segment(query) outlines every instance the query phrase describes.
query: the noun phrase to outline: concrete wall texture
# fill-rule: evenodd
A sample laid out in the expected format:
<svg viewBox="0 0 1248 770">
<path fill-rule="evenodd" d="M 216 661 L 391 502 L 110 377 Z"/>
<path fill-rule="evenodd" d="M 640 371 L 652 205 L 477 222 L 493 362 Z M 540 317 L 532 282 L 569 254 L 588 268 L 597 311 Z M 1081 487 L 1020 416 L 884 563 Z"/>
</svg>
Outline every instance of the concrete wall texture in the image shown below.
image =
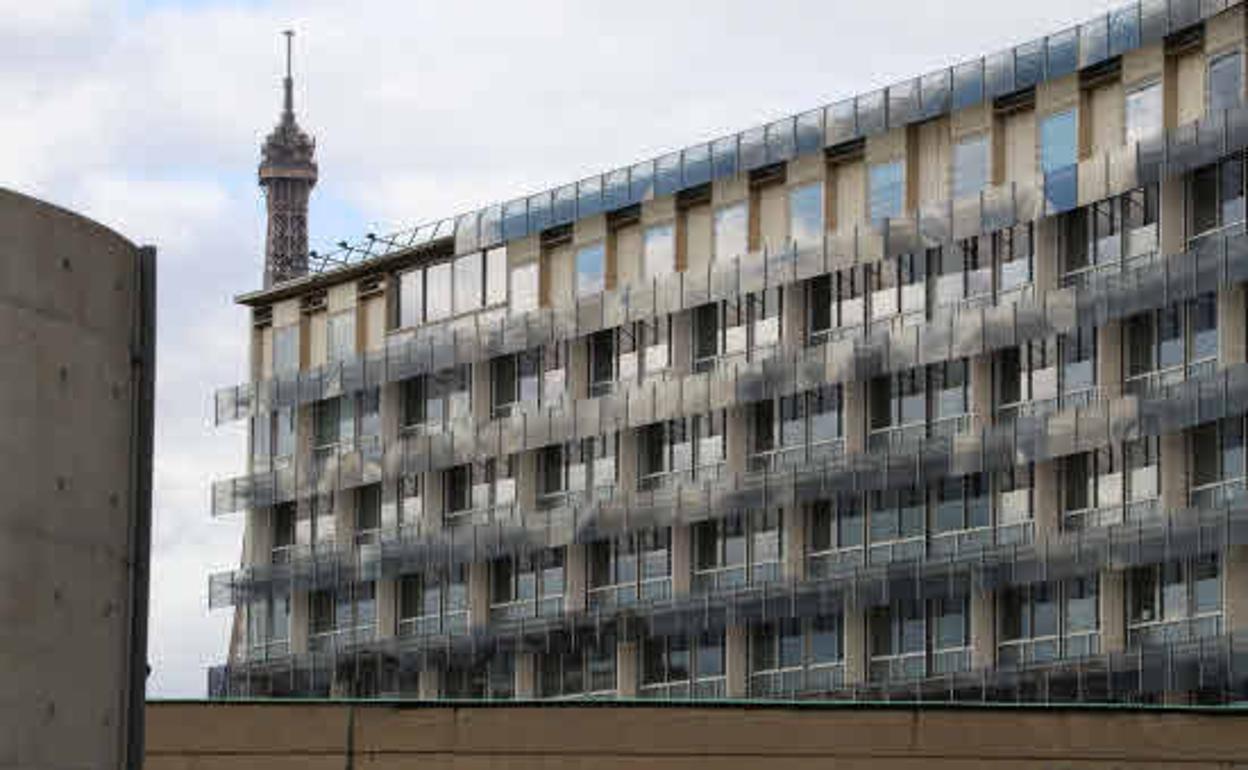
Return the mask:
<svg viewBox="0 0 1248 770">
<path fill-rule="evenodd" d="M 149 703 L 148 770 L 255 768 L 519 768 L 672 769 L 699 768 L 903 768 L 942 769 L 1091 768 L 1248 768 L 1248 711 L 1201 712 L 1189 711 L 1030 708 L 798 707 L 770 706 L 653 707 L 648 705 L 404 706 L 381 703 Z"/>
<path fill-rule="evenodd" d="M 150 522 L 150 484 L 154 253 L 81 216 L 15 193 L 0 189 L 0 446 L 0 762 L 0 768 L 115 768 L 136 766 L 141 758 L 126 745 L 141 738 L 142 722 L 128 719 L 145 677 L 147 527 Z"/>
</svg>

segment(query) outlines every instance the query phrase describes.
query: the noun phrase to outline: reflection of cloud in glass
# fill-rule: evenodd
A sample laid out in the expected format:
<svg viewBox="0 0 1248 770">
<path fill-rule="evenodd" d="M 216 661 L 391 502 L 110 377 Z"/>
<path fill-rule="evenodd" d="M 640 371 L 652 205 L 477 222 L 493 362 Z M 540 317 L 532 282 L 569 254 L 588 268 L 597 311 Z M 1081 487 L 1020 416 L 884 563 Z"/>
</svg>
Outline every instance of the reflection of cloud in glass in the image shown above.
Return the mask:
<svg viewBox="0 0 1248 770">
<path fill-rule="evenodd" d="M 577 253 L 576 262 L 577 277 L 576 282 L 577 296 L 586 296 L 602 292 L 605 287 L 605 247 L 600 243 L 583 248 Z"/>
<path fill-rule="evenodd" d="M 790 193 L 790 239 L 800 246 L 816 244 L 820 243 L 823 229 L 823 204 L 822 185 L 817 183 L 793 189 Z"/>
<path fill-rule="evenodd" d="M 732 258 L 747 252 L 747 210 L 746 203 L 742 202 L 720 208 L 715 212 L 714 225 L 714 256 L 718 259 Z"/>
</svg>

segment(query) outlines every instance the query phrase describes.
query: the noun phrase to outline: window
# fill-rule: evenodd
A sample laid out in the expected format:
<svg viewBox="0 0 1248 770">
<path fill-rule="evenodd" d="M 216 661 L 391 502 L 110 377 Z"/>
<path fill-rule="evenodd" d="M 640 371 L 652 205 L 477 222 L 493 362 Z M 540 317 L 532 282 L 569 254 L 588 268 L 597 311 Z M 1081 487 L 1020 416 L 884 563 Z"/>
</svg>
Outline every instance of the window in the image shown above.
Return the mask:
<svg viewBox="0 0 1248 770">
<path fill-rule="evenodd" d="M 814 278 L 809 283 L 809 293 L 808 310 L 811 335 L 810 344 L 820 344 L 836 338 L 846 330 L 865 324 L 866 312 L 865 287 L 866 283 L 864 267 L 843 270 Z"/>
<path fill-rule="evenodd" d="M 1051 211 L 1064 211 L 1074 208 L 1077 202 L 1077 157 L 1078 149 L 1076 112 L 1072 109 L 1044 117 L 1040 127 L 1040 146 L 1041 168 L 1044 178 L 1046 204 Z"/>
<path fill-rule="evenodd" d="M 424 269 L 413 269 L 399 275 L 399 287 L 398 310 L 399 318 L 398 327 L 403 328 L 417 326 L 424 322 Z"/>
<path fill-rule="evenodd" d="M 282 564 L 289 563 L 291 553 L 296 541 L 297 508 L 295 502 L 277 504 L 273 509 L 272 527 L 273 531 L 272 541 L 271 564 Z"/>
<path fill-rule="evenodd" d="M 648 280 L 658 279 L 675 272 L 675 260 L 674 227 L 670 224 L 663 224 L 649 227 L 644 232 L 643 247 L 644 277 Z"/>
<path fill-rule="evenodd" d="M 510 272 L 510 302 L 509 309 L 512 314 L 519 314 L 529 312 L 537 309 L 539 305 L 539 265 L 537 261 L 512 268 Z"/>
<path fill-rule="evenodd" d="M 1011 421 L 1022 415 L 1047 414 L 1057 407 L 1058 392 L 1057 339 L 1050 339 L 1031 342 L 1001 351 L 994 361 L 997 415 L 1004 421 Z"/>
<path fill-rule="evenodd" d="M 355 310 L 349 310 L 329 315 L 327 321 L 327 362 L 332 364 L 349 360 L 354 356 L 356 344 L 355 335 Z"/>
<path fill-rule="evenodd" d="M 603 243 L 598 243 L 580 248 L 576 254 L 576 291 L 578 297 L 586 297 L 601 293 L 606 289 L 605 258 L 605 247 Z"/>
<path fill-rule="evenodd" d="M 637 322 L 635 329 L 635 344 L 641 356 L 641 378 L 661 377 L 672 364 L 672 328 L 670 316 L 663 316 L 652 320 Z"/>
<path fill-rule="evenodd" d="M 964 670 L 969 667 L 969 616 L 967 599 L 963 597 L 923 601 L 902 600 L 885 607 L 873 608 L 869 617 L 870 678 L 875 681 L 903 680 Z"/>
<path fill-rule="evenodd" d="M 1216 365 L 1217 349 L 1217 297 L 1211 293 L 1158 310 L 1142 313 L 1128 319 L 1124 325 L 1124 340 L 1127 360 L 1125 386 L 1129 393 L 1148 394 L 1188 378 L 1205 376 L 1212 373 Z"/>
<path fill-rule="evenodd" d="M 452 266 L 448 261 L 440 264 L 430 266 L 426 271 L 425 279 L 426 297 L 425 307 L 426 317 L 425 322 L 436 322 L 450 317 L 453 311 Z"/>
<path fill-rule="evenodd" d="M 1245 217 L 1245 205 L 1243 156 L 1233 156 L 1218 163 L 1199 169 L 1192 174 L 1190 185 L 1192 232 L 1198 236 L 1206 232 L 1242 222 Z"/>
<path fill-rule="evenodd" d="M 1118 197 L 1097 202 L 1062 215 L 1060 233 L 1065 285 L 1077 285 L 1087 281 L 1092 273 L 1117 272 L 1153 258 L 1157 252 L 1158 190 L 1157 186 L 1147 186 Z"/>
<path fill-rule="evenodd" d="M 886 562 L 921 557 L 926 550 L 925 536 L 926 512 L 925 490 L 920 486 L 898 489 L 869 491 L 866 495 L 870 549 L 869 558 L 871 562 Z"/>
<path fill-rule="evenodd" d="M 1081 406 L 1090 403 L 1095 399 L 1097 390 L 1096 367 L 1096 345 L 1097 331 L 1095 327 L 1080 327 L 1071 333 L 1059 336 L 1058 341 L 1060 363 L 1058 376 L 1059 382 L 1060 400 L 1062 407 Z"/>
<path fill-rule="evenodd" d="M 745 202 L 717 208 L 714 213 L 713 226 L 713 259 L 726 260 L 740 256 L 748 252 L 748 208 Z"/>
<path fill-rule="evenodd" d="M 504 417 L 512 414 L 513 409 L 520 408 L 527 404 L 531 407 L 537 406 L 541 401 L 541 379 L 542 349 L 537 349 L 498 357 L 490 361 L 491 373 L 491 396 L 492 414 L 496 417 Z"/>
<path fill-rule="evenodd" d="M 949 436 L 969 428 L 970 420 L 969 365 L 965 359 L 931 365 L 875 378 L 870 385 L 869 404 L 871 417 L 869 442 L 872 450 L 905 447 L 928 436 Z"/>
<path fill-rule="evenodd" d="M 1242 100 L 1242 71 L 1241 56 L 1237 51 L 1212 58 L 1208 66 L 1208 94 L 1209 114 L 1216 115 L 1225 110 L 1239 106 Z"/>
<path fill-rule="evenodd" d="M 616 482 L 616 451 L 618 436 L 610 435 L 570 442 L 562 445 L 553 445 L 542 448 L 538 455 L 538 479 L 539 505 L 543 507 L 556 507 L 569 502 L 569 495 L 583 495 L 589 491 L 603 489 L 608 494 Z"/>
<path fill-rule="evenodd" d="M 903 213 L 904 179 L 904 167 L 901 161 L 871 165 L 869 171 L 869 215 L 871 220 L 877 223 L 886 219 L 899 217 Z"/>
<path fill-rule="evenodd" d="M 840 500 L 825 500 L 814 503 L 809 510 L 808 573 L 813 580 L 831 576 L 837 564 L 844 560 L 859 561 L 864 539 L 864 528 L 866 517 L 862 506 L 857 499 L 847 497 Z"/>
<path fill-rule="evenodd" d="M 779 512 L 771 510 L 717 520 L 697 522 L 693 531 L 694 572 L 693 577 L 693 591 L 708 593 L 780 580 L 783 554 L 783 535 Z"/>
<path fill-rule="evenodd" d="M 920 322 L 925 319 L 927 299 L 928 252 L 917 252 L 903 255 L 864 266 L 864 273 L 871 300 L 870 317 L 872 321 L 890 321 L 899 314 L 908 323 Z"/>
<path fill-rule="evenodd" d="M 1221 633 L 1222 619 L 1222 576 L 1218 557 L 1211 555 L 1184 561 L 1175 561 L 1133 568 L 1127 575 L 1128 622 L 1128 646 L 1132 648 L 1215 636 Z"/>
<path fill-rule="evenodd" d="M 1195 507 L 1208 508 L 1242 504 L 1248 496 L 1245 438 L 1245 423 L 1243 417 L 1234 417 L 1203 425 L 1192 430 L 1191 439 L 1193 458 L 1191 504 Z"/>
<path fill-rule="evenodd" d="M 929 527 L 931 542 L 930 553 L 935 556 L 955 553 L 972 547 L 991 545 L 993 540 L 991 529 L 992 524 L 989 476 L 985 474 L 972 474 L 965 476 L 946 478 L 934 484 L 932 488 Z"/>
<path fill-rule="evenodd" d="M 823 183 L 815 183 L 789 189 L 789 232 L 791 241 L 800 249 L 819 246 L 823 243 L 824 221 Z"/>
<path fill-rule="evenodd" d="M 452 665 L 443 671 L 442 697 L 449 699 L 511 699 L 514 695 L 515 665 L 514 655 L 511 651 L 495 650 L 485 663 L 472 666 Z"/>
<path fill-rule="evenodd" d="M 1098 577 L 1093 575 L 1054 582 L 1039 583 L 1013 588 L 1003 593 L 1000 602 L 1000 641 L 998 647 L 998 665 L 1006 667 L 1049 662 L 1064 658 L 1075 658 L 1095 654 L 1099 649 Z"/>
<path fill-rule="evenodd" d="M 1063 507 L 1066 528 L 1072 530 L 1121 523 L 1124 519 L 1133 521 L 1150 518 L 1156 514 L 1160 491 L 1159 440 L 1156 436 L 1124 442 L 1119 445 L 1066 457 L 1062 463 Z"/>
<path fill-rule="evenodd" d="M 725 653 L 723 632 L 708 632 L 698 635 L 648 638 L 643 645 L 642 668 L 642 680 L 639 695 L 646 698 L 673 699 L 722 697 L 724 693 Z"/>
<path fill-rule="evenodd" d="M 427 379 L 424 375 L 404 380 L 400 383 L 401 397 L 401 427 L 407 429 L 423 424 L 426 420 L 426 387 Z"/>
<path fill-rule="evenodd" d="M 382 501 L 381 486 L 378 482 L 357 488 L 356 493 L 356 510 L 355 535 L 357 544 L 374 544 L 378 542 L 381 528 L 381 507 Z"/>
<path fill-rule="evenodd" d="M 438 571 L 402 576 L 399 582 L 399 613 L 398 628 L 400 636 L 439 634 L 462 634 L 468 630 L 468 603 L 467 566 L 459 563 Z"/>
<path fill-rule="evenodd" d="M 640 489 L 649 490 L 677 483 L 690 474 L 700 478 L 716 478 L 726 460 L 725 429 L 725 414 L 723 410 L 654 424 L 642 428 L 638 449 L 639 453 Z"/>
<path fill-rule="evenodd" d="M 1161 134 L 1164 129 L 1162 102 L 1162 86 L 1160 82 L 1155 82 L 1134 89 L 1126 94 L 1125 109 L 1125 137 L 1128 144 L 1151 139 Z"/>
<path fill-rule="evenodd" d="M 1018 292 L 1030 285 L 1033 279 L 1033 256 L 1034 252 L 1033 237 L 1033 223 L 1026 223 L 994 232 L 992 241 L 995 252 L 995 264 L 997 285 L 1003 301 L 1010 292 Z"/>
<path fill-rule="evenodd" d="M 484 307 L 495 307 L 508 301 L 507 253 L 505 246 L 461 255 L 452 260 L 402 272 L 398 278 L 397 326 L 403 328 L 439 321 L 455 315 L 478 311 Z M 536 279 L 532 291 L 536 296 Z M 532 265 L 533 270 L 536 277 L 536 265 Z"/>
<path fill-rule="evenodd" d="M 518 554 L 498 559 L 491 563 L 491 613 L 498 620 L 510 620 L 535 617 L 559 617 L 563 611 L 564 575 L 564 552 L 560 547 L 534 553 Z"/>
<path fill-rule="evenodd" d="M 1032 533 L 1034 473 L 1031 465 L 1020 465 L 994 473 L 994 496 L 996 519 L 996 533 L 998 542 L 1004 544 L 1024 542 L 1030 539 Z"/>
<path fill-rule="evenodd" d="M 841 387 L 832 385 L 805 392 L 756 403 L 753 407 L 754 416 L 752 469 L 777 471 L 836 456 L 842 448 L 841 403 Z"/>
<path fill-rule="evenodd" d="M 749 645 L 749 696 L 754 697 L 794 697 L 798 695 L 825 692 L 838 688 L 842 684 L 843 640 L 842 618 L 838 615 L 826 615 L 804 620 L 795 618 L 753 625 L 750 630 Z"/>
<path fill-rule="evenodd" d="M 591 609 L 609 609 L 631 606 L 640 601 L 664 600 L 671 596 L 671 533 L 668 527 L 625 534 L 613 539 L 593 542 L 588 548 L 589 570 L 589 605 Z"/>
<path fill-rule="evenodd" d="M 300 367 L 299 344 L 299 323 L 273 328 L 273 344 L 272 361 L 273 371 L 276 376 L 296 373 Z"/>
<path fill-rule="evenodd" d="M 589 393 L 592 398 L 612 392 L 616 379 L 616 370 L 615 343 L 616 329 L 608 329 L 592 334 L 588 342 L 589 348 Z"/>
<path fill-rule="evenodd" d="M 454 261 L 454 295 L 453 310 L 456 315 L 472 312 L 480 309 L 483 304 L 484 274 L 483 275 L 482 253 L 475 253 L 457 257 Z"/>
<path fill-rule="evenodd" d="M 988 183 L 989 177 L 989 134 L 983 133 L 962 139 L 955 144 L 953 150 L 953 176 L 952 187 L 954 200 L 978 196 Z"/>
<path fill-rule="evenodd" d="M 570 698 L 588 696 L 613 696 L 617 688 L 616 649 L 613 640 L 605 639 L 596 644 L 587 644 L 582 647 L 564 651 L 551 651 L 540 653 L 537 660 L 538 695 L 545 698 Z"/>
</svg>

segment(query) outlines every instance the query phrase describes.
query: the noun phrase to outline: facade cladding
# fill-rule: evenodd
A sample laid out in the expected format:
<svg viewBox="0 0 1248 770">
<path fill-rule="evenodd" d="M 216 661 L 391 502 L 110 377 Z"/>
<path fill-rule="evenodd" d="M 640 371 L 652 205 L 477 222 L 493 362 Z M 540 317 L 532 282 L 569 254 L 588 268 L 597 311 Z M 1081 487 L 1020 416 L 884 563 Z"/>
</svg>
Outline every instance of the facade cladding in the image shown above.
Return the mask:
<svg viewBox="0 0 1248 770">
<path fill-rule="evenodd" d="M 1248 698 L 1248 234 L 1245 230 L 1245 9 L 1240 3 L 1160 1 L 1138 4 L 1061 33 L 870 94 L 557 189 L 311 259 L 315 272 L 239 298 L 252 311 L 253 382 L 217 393 L 218 421 L 251 421 L 249 475 L 214 485 L 213 512 L 246 515 L 243 567 L 210 579 L 211 605 L 236 608 L 230 659 L 208 676 L 214 696 L 794 698 L 1218 702 Z"/>
</svg>

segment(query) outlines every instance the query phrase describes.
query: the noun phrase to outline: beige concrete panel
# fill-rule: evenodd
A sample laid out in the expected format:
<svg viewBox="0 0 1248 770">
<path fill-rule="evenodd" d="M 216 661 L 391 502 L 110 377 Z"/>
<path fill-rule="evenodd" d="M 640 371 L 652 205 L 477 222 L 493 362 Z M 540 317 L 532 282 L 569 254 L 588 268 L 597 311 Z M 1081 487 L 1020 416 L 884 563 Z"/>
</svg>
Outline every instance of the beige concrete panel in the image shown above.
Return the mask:
<svg viewBox="0 0 1248 770">
<path fill-rule="evenodd" d="M 619 285 L 624 286 L 635 284 L 646 279 L 644 271 L 642 227 L 636 223 L 622 227 L 616 228 L 612 236 L 615 242 L 616 268 Z"/>
<path fill-rule="evenodd" d="M 1003 169 L 1002 182 L 1009 183 L 1031 184 L 1036 180 L 1038 165 L 1037 112 L 1029 110 L 1023 110 L 1009 115 L 1002 119 L 999 137 L 1002 144 Z"/>
<path fill-rule="evenodd" d="M 906 160 L 907 133 L 905 128 L 895 128 L 885 133 L 867 137 L 864 155 L 865 160 L 868 165 Z"/>
<path fill-rule="evenodd" d="M 952 157 L 949 122 L 947 118 L 940 118 L 920 124 L 917 128 L 917 162 L 908 164 L 917 171 L 916 187 L 919 208 L 945 202 L 950 196 L 951 169 Z"/>
<path fill-rule="evenodd" d="M 713 238 L 713 217 L 712 208 L 708 203 L 687 208 L 684 213 L 685 225 L 682 229 L 684 238 L 685 269 L 692 272 L 705 272 L 712 260 Z"/>
<path fill-rule="evenodd" d="M 1188 455 L 1186 437 L 1183 432 L 1174 432 L 1160 436 L 1160 470 L 1161 500 L 1163 508 L 1166 512 L 1185 510 L 1188 505 L 1189 480 Z"/>
<path fill-rule="evenodd" d="M 741 473 L 745 472 L 747 465 L 749 430 L 749 406 L 739 404 L 727 409 L 726 426 L 726 464 L 728 473 Z"/>
<path fill-rule="evenodd" d="M 1079 79 L 1077 74 L 1072 74 L 1056 79 L 1046 81 L 1036 86 L 1036 100 L 1035 113 L 1042 116 L 1072 108 L 1078 107 L 1080 94 Z"/>
<path fill-rule="evenodd" d="M 971 404 L 975 420 L 975 430 L 979 430 L 990 426 L 993 422 L 992 393 L 992 354 L 981 354 L 973 358 L 970 362 L 970 384 Z"/>
<path fill-rule="evenodd" d="M 802 284 L 788 286 L 781 290 L 782 294 L 781 341 L 787 349 L 795 350 L 805 345 L 807 334 L 807 292 Z"/>
<path fill-rule="evenodd" d="M 676 313 L 671 316 L 672 333 L 672 367 L 675 372 L 681 375 L 686 375 L 690 372 L 692 365 L 692 311 L 687 310 Z"/>
<path fill-rule="evenodd" d="M 1087 110 L 1081 113 L 1080 120 L 1088 123 L 1088 138 L 1090 155 L 1100 155 L 1118 148 L 1123 144 L 1125 137 L 1124 110 L 1125 106 L 1125 96 L 1121 82 L 1114 82 L 1088 91 Z"/>
<path fill-rule="evenodd" d="M 788 188 L 784 185 L 774 184 L 761 188 L 758 192 L 759 229 L 762 247 L 770 253 L 780 251 L 786 246 L 788 239 Z"/>
<path fill-rule="evenodd" d="M 845 602 L 843 617 L 844 641 L 844 681 L 847 686 L 865 683 L 868 677 L 868 665 L 867 608 L 863 606 L 856 596 L 848 595 Z"/>
<path fill-rule="evenodd" d="M 1205 117 L 1205 75 L 1206 63 L 1204 55 L 1197 50 L 1178 57 L 1176 64 L 1177 76 L 1175 92 L 1177 125 L 1184 125 Z"/>
<path fill-rule="evenodd" d="M 608 231 L 605 213 L 576 219 L 573 224 L 573 240 L 574 246 L 589 245 L 605 239 Z"/>
<path fill-rule="evenodd" d="M 639 644 L 635 641 L 619 641 L 616 648 L 617 670 L 617 695 L 621 698 L 631 698 L 636 697 L 640 678 L 640 657 Z"/>
<path fill-rule="evenodd" d="M 1153 80 L 1160 79 L 1163 75 L 1165 62 L 1164 46 L 1159 43 L 1123 53 L 1121 60 L 1121 81 L 1128 88 Z"/>
<path fill-rule="evenodd" d="M 675 196 L 670 195 L 641 202 L 641 222 L 643 226 L 673 222 L 677 215 Z"/>
<path fill-rule="evenodd" d="M 327 324 L 327 313 L 322 310 L 307 316 L 307 357 L 308 367 L 312 368 L 324 365 L 327 361 L 328 347 Z"/>
<path fill-rule="evenodd" d="M 1037 540 L 1043 541 L 1059 537 L 1061 529 L 1061 517 L 1058 460 L 1049 460 L 1034 463 L 1034 517 Z"/>
<path fill-rule="evenodd" d="M 267 326 L 258 330 L 254 330 L 252 335 L 253 347 L 253 380 L 263 380 L 273 377 L 273 351 L 272 347 L 273 335 L 273 326 Z"/>
<path fill-rule="evenodd" d="M 568 342 L 568 354 L 567 385 L 569 394 L 575 399 L 583 399 L 588 397 L 589 361 L 589 346 L 587 337 L 582 337 Z"/>
<path fill-rule="evenodd" d="M 149 703 L 147 710 L 147 755 L 235 753 L 276 754 L 302 752 L 311 754 L 337 752 L 340 759 L 348 744 L 348 709 L 334 705 L 303 704 L 299 706 L 228 703 L 170 703 Z"/>
<path fill-rule="evenodd" d="M 845 450 L 847 454 L 859 454 L 866 451 L 867 400 L 868 384 L 860 379 L 843 383 L 845 418 L 844 416 Z"/>
<path fill-rule="evenodd" d="M 1126 629 L 1125 625 L 1126 609 L 1125 575 L 1121 570 L 1107 569 L 1100 572 L 1098 596 L 1101 647 L 1100 652 L 1106 653 L 1124 650 L 1126 646 Z"/>
<path fill-rule="evenodd" d="M 471 410 L 473 417 L 477 424 L 484 424 L 490 420 L 492 408 L 492 392 L 491 361 L 478 361 L 469 365 Z"/>
<path fill-rule="evenodd" d="M 1048 217 L 1036 221 L 1034 231 L 1034 246 L 1035 252 L 1033 260 L 1036 289 L 1041 292 L 1057 289 L 1062 271 L 1060 244 L 1061 231 L 1058 217 Z"/>
<path fill-rule="evenodd" d="M 733 177 L 717 179 L 712 182 L 712 195 L 711 206 L 717 207 L 746 200 L 750 197 L 748 176 L 744 174 L 739 174 Z"/>
<path fill-rule="evenodd" d="M 1159 200 L 1159 242 L 1162 253 L 1168 255 L 1176 254 L 1185 250 L 1186 230 L 1185 189 L 1185 180 L 1180 177 L 1161 181 Z"/>
<path fill-rule="evenodd" d="M 860 225 L 866 223 L 867 203 L 867 181 L 865 164 L 861 161 L 850 162 L 837 164 L 833 170 L 835 181 L 835 228 L 839 231 L 844 231 L 856 225 Z"/>
<path fill-rule="evenodd" d="M 805 579 L 805 556 L 807 549 L 807 510 L 801 505 L 790 505 L 782 510 L 782 541 L 784 549 L 783 558 L 783 577 L 787 580 L 799 581 Z"/>
<path fill-rule="evenodd" d="M 1212 56 L 1243 44 L 1245 37 L 1245 21 L 1244 8 L 1242 4 L 1237 4 L 1205 21 L 1205 51 Z"/>
<path fill-rule="evenodd" d="M 398 620 L 398 581 L 393 578 L 377 579 L 375 592 L 377 619 L 377 633 L 380 638 L 389 638 L 397 636 Z"/>
<path fill-rule="evenodd" d="M 1241 633 L 1248 629 L 1248 545 L 1234 545 L 1228 547 L 1224 553 L 1225 591 L 1224 607 L 1225 619 L 1225 631 Z"/>
<path fill-rule="evenodd" d="M 619 432 L 618 459 L 618 477 L 619 487 L 625 494 L 630 495 L 637 489 L 638 479 L 637 446 L 637 429 L 625 428 Z"/>
<path fill-rule="evenodd" d="M 1248 306 L 1244 284 L 1239 284 L 1218 290 L 1218 367 L 1223 368 L 1243 364 L 1246 360 L 1245 320 L 1248 316 Z"/>
<path fill-rule="evenodd" d="M 1111 398 L 1115 398 L 1122 394 L 1123 372 L 1123 357 L 1122 321 L 1110 321 L 1097 328 L 1097 373 L 1097 382 L 1104 395 Z"/>
<path fill-rule="evenodd" d="M 424 505 L 423 520 L 423 526 L 434 532 L 442 530 L 444 525 L 443 516 L 443 471 L 431 471 L 423 474 Z"/>
<path fill-rule="evenodd" d="M 361 349 L 368 352 L 374 352 L 383 350 L 385 346 L 386 328 L 386 300 L 384 296 L 371 296 L 363 301 L 359 321 Z"/>
<path fill-rule="evenodd" d="M 522 511 L 532 511 L 537 509 L 538 472 L 537 467 L 537 450 L 520 453 L 518 460 L 517 491 L 517 501 Z"/>
<path fill-rule="evenodd" d="M 508 267 L 513 268 L 527 264 L 540 259 L 540 237 L 536 235 L 532 235 L 507 242 Z"/>
<path fill-rule="evenodd" d="M 748 627 L 743 625 L 735 625 L 727 628 L 725 632 L 725 695 L 730 698 L 742 698 L 747 696 L 748 668 Z"/>
<path fill-rule="evenodd" d="M 573 304 L 575 295 L 575 249 L 570 245 L 562 245 L 543 252 L 542 269 L 547 276 L 548 284 L 548 300 L 551 307 L 566 308 Z"/>
<path fill-rule="evenodd" d="M 586 544 L 580 543 L 573 543 L 565 546 L 565 584 L 564 607 L 566 613 L 579 613 L 585 611 L 587 604 L 588 576 L 588 565 Z"/>
<path fill-rule="evenodd" d="M 307 591 L 292 591 L 290 611 L 290 648 L 292 654 L 305 654 L 308 650 L 309 616 L 309 596 Z"/>
<path fill-rule="evenodd" d="M 442 670 L 435 668 L 428 668 L 420 671 L 418 675 L 417 688 L 418 688 L 417 697 L 423 700 L 434 700 L 440 697 L 442 692 Z"/>
<path fill-rule="evenodd" d="M 331 286 L 326 291 L 326 309 L 330 314 L 353 309 L 357 303 L 357 291 L 355 283 L 349 282 Z"/>
<path fill-rule="evenodd" d="M 971 664 L 973 669 L 992 668 L 996 661 L 996 592 L 986 591 L 977 591 L 972 594 L 970 604 L 970 624 Z"/>
<path fill-rule="evenodd" d="M 786 181 L 791 186 L 799 186 L 814 181 L 825 180 L 827 173 L 827 167 L 822 154 L 812 153 L 799 156 L 789 161 L 786 170 Z"/>
<path fill-rule="evenodd" d="M 953 112 L 949 117 L 951 140 L 955 142 L 972 135 L 988 131 L 992 128 L 992 116 L 990 104 L 981 103 L 971 107 Z"/>
<path fill-rule="evenodd" d="M 490 609 L 490 570 L 488 562 L 474 562 L 469 567 L 468 581 L 469 617 L 469 628 L 476 630 L 483 629 L 488 625 Z"/>
<path fill-rule="evenodd" d="M 281 327 L 300 322 L 301 316 L 300 303 L 298 299 L 289 299 L 285 300 L 280 300 L 272 304 L 272 325 L 275 327 Z"/>
<path fill-rule="evenodd" d="M 537 698 L 537 663 L 535 653 L 516 653 L 515 661 L 514 680 L 515 697 L 519 699 Z"/>
<path fill-rule="evenodd" d="M 672 525 L 671 538 L 672 584 L 673 596 L 678 597 L 688 596 L 691 588 L 692 564 L 692 531 L 689 524 L 681 523 Z"/>
</svg>

